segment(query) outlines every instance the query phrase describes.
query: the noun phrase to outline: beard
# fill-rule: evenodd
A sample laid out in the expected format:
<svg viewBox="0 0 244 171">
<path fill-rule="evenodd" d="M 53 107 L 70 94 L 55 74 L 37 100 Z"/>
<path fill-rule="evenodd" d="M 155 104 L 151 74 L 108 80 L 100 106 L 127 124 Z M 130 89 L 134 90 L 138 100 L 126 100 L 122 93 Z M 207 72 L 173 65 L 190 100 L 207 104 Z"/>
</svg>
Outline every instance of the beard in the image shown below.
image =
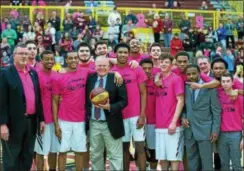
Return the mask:
<svg viewBox="0 0 244 171">
<path fill-rule="evenodd" d="M 86 63 L 92 58 L 90 57 L 86 59 L 81 59 L 79 60 L 83 63 Z"/>
</svg>

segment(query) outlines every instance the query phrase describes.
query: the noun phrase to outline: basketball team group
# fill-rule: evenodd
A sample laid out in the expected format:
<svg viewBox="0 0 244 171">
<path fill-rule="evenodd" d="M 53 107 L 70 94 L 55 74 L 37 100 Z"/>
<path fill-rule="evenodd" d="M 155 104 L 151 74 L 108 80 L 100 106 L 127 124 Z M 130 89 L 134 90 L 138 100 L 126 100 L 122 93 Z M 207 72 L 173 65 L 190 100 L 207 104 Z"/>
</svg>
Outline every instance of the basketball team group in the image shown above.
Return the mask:
<svg viewBox="0 0 244 171">
<path fill-rule="evenodd" d="M 115 58 L 107 58 L 108 48 L 106 42 L 98 42 L 95 47 L 95 58 L 91 54 L 91 48 L 87 43 L 81 42 L 78 47 L 78 51 L 69 51 L 65 58 L 66 66 L 57 71 L 52 70 L 55 62 L 54 53 L 46 49 L 41 55 L 41 62 L 36 62 L 37 47 L 34 41 L 29 41 L 16 45 L 13 54 L 14 65 L 0 69 L 0 125 L 3 162 L 3 171 L 30 171 L 34 160 L 37 170 L 44 170 L 44 156 L 48 156 L 48 167 L 50 171 L 66 170 L 67 152 L 74 152 L 75 171 L 88 170 L 90 161 L 92 170 L 105 170 L 106 160 L 109 160 L 109 170 L 121 170 L 130 171 L 130 160 L 134 157 L 137 168 L 141 171 L 148 169 L 155 170 L 160 166 L 161 170 L 179 170 L 181 164 L 185 170 L 214 170 L 214 153 L 218 153 L 222 170 L 242 171 L 241 161 L 243 148 L 243 120 L 244 116 L 243 103 L 243 83 L 228 72 L 228 64 L 223 58 L 216 58 L 210 62 L 208 57 L 199 57 L 196 64 L 190 64 L 190 55 L 184 51 L 179 52 L 173 57 L 169 54 L 162 51 L 161 43 L 154 43 L 150 46 L 149 57 L 140 53 L 141 44 L 139 40 L 133 38 L 128 44 L 120 43 L 114 47 Z M 104 97 L 105 91 L 109 96 L 105 103 L 99 103 Z M 135 150 L 135 155 L 131 155 L 131 145 Z"/>
</svg>

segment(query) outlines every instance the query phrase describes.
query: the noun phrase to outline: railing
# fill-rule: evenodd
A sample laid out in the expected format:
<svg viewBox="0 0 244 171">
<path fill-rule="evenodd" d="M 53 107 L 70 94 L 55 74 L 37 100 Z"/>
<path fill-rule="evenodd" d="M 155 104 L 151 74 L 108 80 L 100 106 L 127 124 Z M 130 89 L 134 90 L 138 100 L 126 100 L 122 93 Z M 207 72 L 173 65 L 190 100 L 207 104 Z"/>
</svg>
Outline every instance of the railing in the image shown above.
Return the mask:
<svg viewBox="0 0 244 171">
<path fill-rule="evenodd" d="M 158 9 L 154 10 L 150 8 L 128 8 L 122 7 L 117 9 L 121 13 L 122 17 L 127 15 L 129 10 L 134 14 L 143 13 L 146 19 L 152 19 L 153 16 L 147 15 L 151 12 L 157 13 L 163 16 L 167 13 L 173 19 L 175 28 L 178 28 L 179 23 L 183 14 L 190 20 L 194 26 L 196 22 L 195 17 L 198 16 L 203 16 L 204 20 L 204 24 L 212 26 L 215 30 L 218 26 L 219 21 L 226 19 L 221 17 L 224 15 L 228 15 L 234 18 L 244 13 L 242 12 L 222 12 L 210 10 L 207 11 L 203 10 L 187 10 L 179 9 L 181 10 L 163 9 Z M 20 14 L 28 15 L 33 23 L 36 13 L 36 11 L 41 10 L 44 12 L 44 18 L 47 19 L 51 16 L 51 11 L 55 10 L 62 20 L 64 19 L 65 15 L 65 8 L 74 11 L 82 11 L 88 15 L 92 15 L 103 27 L 107 27 L 107 22 L 103 22 L 102 18 L 107 18 L 112 9 L 111 7 L 98 7 L 94 8 L 73 6 L 71 7 L 57 6 L 1 6 L 0 12 L 2 18 L 9 16 L 9 12 L 14 9 L 17 9 Z"/>
<path fill-rule="evenodd" d="M 243 4 L 244 6 L 243 0 L 231 0 L 233 1 L 228 1 L 230 6 L 236 10 L 236 12 L 242 12 L 243 14 Z"/>
</svg>

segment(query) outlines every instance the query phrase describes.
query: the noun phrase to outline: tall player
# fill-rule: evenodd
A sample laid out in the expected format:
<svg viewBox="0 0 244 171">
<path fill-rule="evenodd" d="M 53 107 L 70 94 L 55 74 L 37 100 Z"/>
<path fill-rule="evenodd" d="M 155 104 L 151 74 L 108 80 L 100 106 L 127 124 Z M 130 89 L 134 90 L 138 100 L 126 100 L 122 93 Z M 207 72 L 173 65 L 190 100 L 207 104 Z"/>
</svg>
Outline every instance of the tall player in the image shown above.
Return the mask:
<svg viewBox="0 0 244 171">
<path fill-rule="evenodd" d="M 179 161 L 182 161 L 183 155 L 183 130 L 180 126 L 180 122 L 179 118 L 181 114 L 184 104 L 184 84 L 182 79 L 171 71 L 173 59 L 170 55 L 166 54 L 162 54 L 160 57 L 160 64 L 163 86 L 156 88 L 156 159 L 161 161 L 162 170 L 166 170 L 170 161 L 172 170 L 178 170 L 179 165 Z"/>
<path fill-rule="evenodd" d="M 59 143 L 57 138 L 55 135 L 55 131 L 52 116 L 52 105 L 51 107 L 52 102 L 51 98 L 52 90 L 51 82 L 54 77 L 58 74 L 51 70 L 54 64 L 54 56 L 53 52 L 46 50 L 41 55 L 41 59 L 43 67 L 39 70 L 37 72 L 39 78 L 39 82 L 41 95 L 41 99 L 43 108 L 44 118 L 46 126 L 46 128 L 43 135 L 41 136 L 37 136 L 37 137 L 35 145 L 35 152 L 37 153 L 36 158 L 36 162 L 37 170 L 45 170 L 43 169 L 44 163 L 44 156 L 48 155 L 48 158 L 49 170 L 52 171 L 56 170 L 56 165 L 57 153 L 59 149 L 60 143 Z"/>
<path fill-rule="evenodd" d="M 127 44 L 121 43 L 115 46 L 115 52 L 117 56 L 117 65 L 113 69 L 114 71 L 118 71 L 122 76 L 125 81 L 127 91 L 128 103 L 127 107 L 122 111 L 125 130 L 125 135 L 123 138 L 123 146 L 124 170 L 128 171 L 130 162 L 129 146 L 132 134 L 134 142 L 135 140 L 135 145 L 138 158 L 137 159 L 137 163 L 140 170 L 146 170 L 146 158 L 144 148 L 144 140 L 145 140 L 143 127 L 145 123 L 145 119 L 146 97 L 146 89 L 145 82 L 147 78 L 142 68 L 140 67 L 133 69 L 129 66 L 129 62 L 128 59 L 130 51 L 130 47 Z"/>
</svg>

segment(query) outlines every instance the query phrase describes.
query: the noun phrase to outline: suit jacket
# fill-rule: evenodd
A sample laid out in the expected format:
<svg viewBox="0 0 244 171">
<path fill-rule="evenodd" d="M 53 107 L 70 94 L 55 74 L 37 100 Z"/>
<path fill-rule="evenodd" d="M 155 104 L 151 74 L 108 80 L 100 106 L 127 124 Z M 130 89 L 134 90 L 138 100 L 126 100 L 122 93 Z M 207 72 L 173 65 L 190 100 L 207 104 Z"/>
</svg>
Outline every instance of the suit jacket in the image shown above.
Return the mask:
<svg viewBox="0 0 244 171">
<path fill-rule="evenodd" d="M 9 127 L 10 135 L 13 134 L 18 136 L 19 129 L 23 129 L 23 125 L 28 123 L 27 122 L 25 114 L 26 112 L 26 103 L 24 91 L 22 83 L 18 73 L 14 65 L 11 66 L 6 68 L 1 69 L 0 72 L 0 125 L 5 124 Z M 42 110 L 42 105 L 40 97 L 40 91 L 37 73 L 33 70 L 30 70 L 29 73 L 33 83 L 34 87 L 35 96 L 35 100 L 37 120 L 37 125 L 36 123 L 37 129 L 41 127 L 38 126 L 41 121 L 44 121 L 44 118 Z M 33 130 L 35 134 L 36 132 L 36 128 Z"/>
<path fill-rule="evenodd" d="M 123 137 L 125 133 L 124 130 L 123 120 L 122 115 L 122 111 L 127 105 L 127 94 L 125 86 L 125 84 L 122 84 L 119 88 L 114 82 L 114 74 L 110 73 L 108 73 L 106 85 L 105 89 L 107 90 L 109 94 L 110 106 L 110 111 L 106 110 L 104 110 L 105 115 L 107 124 L 108 124 L 108 128 L 110 132 L 114 139 L 117 139 Z M 97 80 L 98 76 L 95 72 L 95 74 L 90 74 L 87 80 L 86 89 L 86 108 L 87 118 L 88 120 L 91 116 L 92 104 L 89 97 L 90 93 L 94 88 L 95 87 L 95 83 Z"/>
<path fill-rule="evenodd" d="M 189 128 L 185 128 L 184 134 L 186 139 L 190 139 L 194 137 L 194 139 L 199 141 L 202 140 L 209 140 L 210 136 L 212 132 L 219 133 L 221 116 L 220 117 L 221 109 L 221 108 L 219 100 L 216 89 L 200 89 L 200 90 L 197 97 L 195 101 L 196 102 L 192 104 L 192 96 L 191 94 L 192 92 L 188 84 L 185 87 L 185 110 L 183 113 L 183 118 L 184 118 L 188 119 L 190 123 L 190 127 Z"/>
</svg>

